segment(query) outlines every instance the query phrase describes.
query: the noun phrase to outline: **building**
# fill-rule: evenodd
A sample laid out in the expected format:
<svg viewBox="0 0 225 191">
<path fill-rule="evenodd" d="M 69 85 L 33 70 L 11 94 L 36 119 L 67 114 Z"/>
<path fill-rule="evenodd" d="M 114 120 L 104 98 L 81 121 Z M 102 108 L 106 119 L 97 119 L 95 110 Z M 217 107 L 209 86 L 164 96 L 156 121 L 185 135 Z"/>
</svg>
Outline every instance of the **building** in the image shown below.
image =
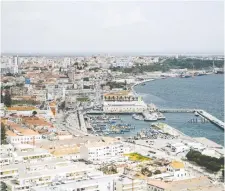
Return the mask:
<svg viewBox="0 0 225 191">
<path fill-rule="evenodd" d="M 32 130 L 28 128 L 24 128 L 19 125 L 16 123 L 8 120 L 5 124 L 8 129 L 6 132 L 7 138 L 6 137 L 7 142 L 12 144 L 25 143 L 38 141 L 42 140 L 42 135 L 41 135 L 33 130 Z"/>
<path fill-rule="evenodd" d="M 107 113 L 140 113 L 144 112 L 147 108 L 147 106 L 143 101 L 141 97 L 138 97 L 134 96 L 127 91 L 119 91 L 121 92 L 110 93 L 104 94 L 103 111 Z"/>
<path fill-rule="evenodd" d="M 213 184 L 207 177 L 201 176 L 203 177 L 192 178 L 183 180 L 173 181 L 167 182 L 159 180 L 148 180 L 147 185 L 148 183 L 148 191 L 187 191 L 191 190 L 196 191 L 220 191 L 224 190 L 223 186 Z"/>
<path fill-rule="evenodd" d="M 117 178 L 117 175 L 105 175 L 97 178 L 86 180 L 84 180 L 80 182 L 71 182 L 59 185 L 52 186 L 47 188 L 46 187 L 40 188 L 32 188 L 32 191 L 53 191 L 57 189 L 58 190 L 63 191 L 67 191 L 71 190 L 80 191 L 86 190 L 93 191 L 115 191 L 114 179 Z"/>
<path fill-rule="evenodd" d="M 115 181 L 115 190 L 118 191 L 145 191 L 147 188 L 146 181 L 142 179 L 138 179 L 126 177 L 122 177 L 124 178 L 120 178 L 116 180 Z"/>
<path fill-rule="evenodd" d="M 123 161 L 127 160 L 127 158 L 123 156 L 124 152 L 124 146 L 121 142 L 117 141 L 100 141 L 96 142 L 90 142 L 86 144 L 80 146 L 80 157 L 85 160 L 95 162 L 93 163 L 98 163 L 114 161 L 119 161 L 119 160 Z"/>
<path fill-rule="evenodd" d="M 0 170 L 5 173 L 10 171 L 10 172 L 14 171 L 14 174 L 11 175 L 12 178 L 5 181 L 7 188 L 7 190 L 15 191 L 20 190 L 29 190 L 34 187 L 39 187 L 50 186 L 56 184 L 60 184 L 74 181 L 78 181 L 90 179 L 88 177 L 89 173 L 95 170 L 82 163 L 78 163 L 74 164 L 64 160 L 60 159 L 52 159 L 50 160 L 42 161 L 34 163 L 29 163 L 25 165 L 16 165 L 6 166 Z"/>
<path fill-rule="evenodd" d="M 173 174 L 173 177 L 176 179 L 182 179 L 188 176 L 188 174 L 185 170 L 185 167 L 183 162 L 177 161 L 172 161 L 167 168 L 167 171 Z"/>
<path fill-rule="evenodd" d="M 117 67 L 126 68 L 130 68 L 135 64 L 128 58 L 121 58 L 117 59 L 113 64 L 112 62 L 111 67 Z"/>
</svg>

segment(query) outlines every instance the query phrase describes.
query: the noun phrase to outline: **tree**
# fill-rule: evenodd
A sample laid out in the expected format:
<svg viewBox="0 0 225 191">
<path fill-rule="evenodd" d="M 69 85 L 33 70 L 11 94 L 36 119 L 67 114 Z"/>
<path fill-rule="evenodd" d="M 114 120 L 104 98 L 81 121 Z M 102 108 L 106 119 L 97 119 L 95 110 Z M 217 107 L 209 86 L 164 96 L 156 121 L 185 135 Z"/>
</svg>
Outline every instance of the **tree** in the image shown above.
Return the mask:
<svg viewBox="0 0 225 191">
<path fill-rule="evenodd" d="M 224 168 L 222 171 L 222 177 L 224 181 Z"/>
<path fill-rule="evenodd" d="M 10 107 L 12 103 L 11 96 L 8 90 L 5 92 L 4 101 L 5 106 Z"/>
<path fill-rule="evenodd" d="M 5 126 L 2 122 L 1 125 L 1 144 L 5 144 L 6 142 L 6 131 Z"/>
<path fill-rule="evenodd" d="M 4 98 L 2 94 L 2 91 L 1 93 L 1 103 L 4 103 Z"/>
<path fill-rule="evenodd" d="M 157 174 L 161 174 L 161 171 L 159 170 L 157 170 L 153 173 L 156 175 Z"/>
<path fill-rule="evenodd" d="M 37 113 L 37 111 L 33 111 L 32 114 L 34 117 Z"/>
</svg>

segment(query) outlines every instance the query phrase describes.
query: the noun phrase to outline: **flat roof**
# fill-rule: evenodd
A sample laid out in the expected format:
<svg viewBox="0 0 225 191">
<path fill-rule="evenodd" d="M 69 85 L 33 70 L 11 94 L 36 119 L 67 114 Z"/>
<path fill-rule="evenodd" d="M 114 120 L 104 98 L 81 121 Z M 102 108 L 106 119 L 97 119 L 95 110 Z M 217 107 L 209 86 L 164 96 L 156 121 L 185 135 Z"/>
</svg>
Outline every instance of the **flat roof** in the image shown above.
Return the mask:
<svg viewBox="0 0 225 191">
<path fill-rule="evenodd" d="M 223 189 L 223 187 L 221 186 L 212 184 L 210 180 L 206 177 L 205 176 L 201 176 L 201 177 L 185 179 L 184 180 L 180 180 L 168 182 L 163 181 L 159 180 L 149 180 L 148 183 L 150 185 L 157 186 L 155 187 L 171 190 L 176 191 L 180 191 L 184 189 L 186 190 L 187 189 L 195 191 L 222 191 Z"/>
</svg>

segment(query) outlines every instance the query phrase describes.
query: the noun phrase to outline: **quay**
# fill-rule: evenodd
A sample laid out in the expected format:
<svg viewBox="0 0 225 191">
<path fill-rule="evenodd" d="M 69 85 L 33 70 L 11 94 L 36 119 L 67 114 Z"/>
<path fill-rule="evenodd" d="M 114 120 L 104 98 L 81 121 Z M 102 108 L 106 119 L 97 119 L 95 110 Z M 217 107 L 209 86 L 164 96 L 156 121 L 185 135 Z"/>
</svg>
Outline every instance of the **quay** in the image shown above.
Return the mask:
<svg viewBox="0 0 225 191">
<path fill-rule="evenodd" d="M 203 110 L 199 109 L 158 109 L 159 112 L 164 113 L 195 113 L 195 112 L 201 116 L 202 117 L 209 121 L 215 125 L 219 127 L 224 130 L 224 127 L 225 123 L 215 117 L 207 112 Z M 122 113 L 124 112 L 117 113 L 109 112 L 105 112 L 101 110 L 102 111 L 97 111 L 91 110 L 93 111 L 88 111 L 85 113 L 90 114 L 131 114 L 129 113 Z"/>
<path fill-rule="evenodd" d="M 203 110 L 197 110 L 196 112 L 201 116 L 205 118 L 211 122 L 212 123 L 224 130 L 224 127 L 225 123 L 218 119 L 212 115 Z"/>
<path fill-rule="evenodd" d="M 192 113 L 198 110 L 194 109 L 169 109 L 165 108 L 167 109 L 158 109 L 159 112 L 166 113 Z"/>
<path fill-rule="evenodd" d="M 198 114 L 212 123 L 217 126 L 224 130 L 224 127 L 225 123 L 215 117 L 207 112 L 203 110 L 197 109 L 159 109 L 157 110 L 163 113 L 192 113 L 197 112 L 197 114 Z"/>
</svg>

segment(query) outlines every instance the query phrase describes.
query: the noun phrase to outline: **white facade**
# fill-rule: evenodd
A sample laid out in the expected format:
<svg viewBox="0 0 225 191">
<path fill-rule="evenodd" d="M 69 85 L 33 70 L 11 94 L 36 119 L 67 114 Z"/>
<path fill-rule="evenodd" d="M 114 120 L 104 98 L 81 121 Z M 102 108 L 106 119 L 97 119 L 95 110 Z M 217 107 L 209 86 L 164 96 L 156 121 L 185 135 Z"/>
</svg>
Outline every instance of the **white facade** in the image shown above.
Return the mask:
<svg viewBox="0 0 225 191">
<path fill-rule="evenodd" d="M 12 136 L 7 136 L 7 142 L 13 144 L 23 143 L 32 142 L 33 140 L 38 141 L 42 140 L 42 135 L 38 134 L 36 135 L 28 135 L 22 136 L 24 135 L 20 136 L 22 135 Z"/>
<path fill-rule="evenodd" d="M 140 113 L 144 112 L 147 108 L 147 106 L 143 101 L 139 100 L 140 101 L 123 101 L 125 102 L 117 101 L 104 101 L 103 110 L 104 112 L 109 113 Z"/>
<path fill-rule="evenodd" d="M 82 159 L 95 162 L 98 163 L 104 162 L 112 160 L 125 160 L 127 159 L 123 156 L 124 152 L 124 146 L 122 143 L 118 142 L 107 144 L 104 142 L 95 142 L 97 143 L 92 143 L 84 145 L 81 146 L 80 151 L 80 155 Z"/>
<path fill-rule="evenodd" d="M 126 178 L 122 178 L 120 179 L 119 179 L 115 181 L 115 185 L 116 191 L 146 191 L 147 189 L 147 184 L 145 180 L 139 179 Z"/>
<path fill-rule="evenodd" d="M 175 167 L 171 165 L 170 164 L 167 168 L 167 171 L 173 174 L 173 178 L 176 179 L 185 179 L 188 175 L 188 173 L 186 172 L 184 167 Z"/>
<path fill-rule="evenodd" d="M 52 187 L 56 183 L 62 182 L 66 183 L 70 181 L 76 181 L 87 180 L 88 178 L 87 174 L 95 169 L 89 168 L 85 165 L 81 164 L 74 164 L 63 161 L 54 161 L 57 159 L 53 159 L 53 161 L 49 161 L 36 163 L 27 165 L 26 168 L 20 167 L 18 166 L 13 168 L 14 172 L 17 176 L 13 175 L 11 180 L 5 181 L 8 190 L 14 191 L 21 190 L 29 190 L 34 187 L 40 187 L 44 186 L 48 187 L 52 185 Z M 5 173 L 10 170 L 10 167 L 8 167 L 3 169 Z"/>
<path fill-rule="evenodd" d="M 113 62 L 111 66 L 114 67 L 131 68 L 129 67 L 132 67 L 134 65 L 133 62 L 129 61 L 131 60 L 127 58 L 120 58 L 119 60 L 118 58 L 114 64 Z"/>
</svg>

